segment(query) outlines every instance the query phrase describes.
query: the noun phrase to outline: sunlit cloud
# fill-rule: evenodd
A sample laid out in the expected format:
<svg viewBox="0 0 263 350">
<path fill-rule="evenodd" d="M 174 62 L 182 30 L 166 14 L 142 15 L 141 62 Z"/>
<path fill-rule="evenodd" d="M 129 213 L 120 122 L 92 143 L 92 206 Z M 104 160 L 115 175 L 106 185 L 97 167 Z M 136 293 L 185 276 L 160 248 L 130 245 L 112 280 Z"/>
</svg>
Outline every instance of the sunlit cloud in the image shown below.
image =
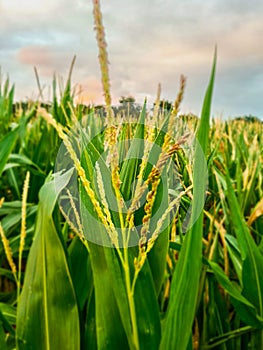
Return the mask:
<svg viewBox="0 0 263 350">
<path fill-rule="evenodd" d="M 93 76 L 89 77 L 89 78 L 82 82 L 77 84 L 75 90 L 76 92 L 75 97 L 75 101 L 76 103 L 87 104 L 101 104 L 103 103 L 102 92 L 101 83 L 99 79 Z"/>
<path fill-rule="evenodd" d="M 51 66 L 52 64 L 52 57 L 50 49 L 46 47 L 36 46 L 30 46 L 28 47 L 24 47 L 18 51 L 17 58 L 20 63 L 33 66 L 37 66 L 41 67 L 45 66 Z"/>
</svg>

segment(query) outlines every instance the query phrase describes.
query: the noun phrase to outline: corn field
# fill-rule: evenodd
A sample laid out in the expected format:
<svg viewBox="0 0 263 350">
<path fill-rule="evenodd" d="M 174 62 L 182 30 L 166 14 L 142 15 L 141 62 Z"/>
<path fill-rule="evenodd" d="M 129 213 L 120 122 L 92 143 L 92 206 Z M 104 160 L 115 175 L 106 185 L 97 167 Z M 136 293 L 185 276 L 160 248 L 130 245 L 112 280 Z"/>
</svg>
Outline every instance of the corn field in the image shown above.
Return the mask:
<svg viewBox="0 0 263 350">
<path fill-rule="evenodd" d="M 187 80 L 182 76 L 172 110 L 167 111 L 160 104 L 161 92 L 159 87 L 154 108 L 149 110 L 145 101 L 138 117 L 128 112 L 116 113 L 112 107 L 107 48 L 99 1 L 94 1 L 94 17 L 105 106 L 98 109 L 74 103 L 74 93 L 71 82 L 72 66 L 63 91 L 58 95 L 56 77 L 53 82 L 53 100 L 49 106 L 37 101 L 24 105 L 14 102 L 14 87 L 8 79 L 1 81 L 0 94 L 0 349 L 5 350 L 68 350 L 87 349 L 176 350 L 207 349 L 232 350 L 263 349 L 263 123 L 258 120 L 219 120 L 210 118 L 214 85 L 216 80 L 216 49 L 199 119 L 179 113 Z"/>
</svg>

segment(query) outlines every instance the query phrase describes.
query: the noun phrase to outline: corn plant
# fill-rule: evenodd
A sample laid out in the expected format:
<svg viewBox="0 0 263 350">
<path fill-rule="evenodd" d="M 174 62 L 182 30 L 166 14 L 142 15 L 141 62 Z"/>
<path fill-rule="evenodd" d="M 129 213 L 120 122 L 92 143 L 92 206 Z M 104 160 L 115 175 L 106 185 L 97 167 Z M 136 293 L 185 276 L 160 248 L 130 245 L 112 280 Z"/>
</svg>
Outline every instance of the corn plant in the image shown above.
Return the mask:
<svg viewBox="0 0 263 350">
<path fill-rule="evenodd" d="M 71 85 L 72 63 L 65 89 L 61 89 L 61 98 L 56 97 L 57 79 L 53 80 L 53 102 L 49 107 L 38 102 L 11 112 L 13 88 L 9 89 L 9 80 L 1 93 L 1 118 L 8 118 L 0 138 L 0 237 L 0 341 L 1 349 L 164 349 L 259 349 L 263 347 L 262 282 L 262 213 L 263 143 L 261 122 L 210 120 L 212 95 L 216 69 L 216 51 L 200 118 L 178 115 L 186 81 L 182 76 L 178 94 L 170 111 L 160 108 L 161 94 L 159 85 L 155 106 L 151 113 L 144 103 L 139 117 L 115 114 L 111 104 L 110 83 L 105 35 L 99 1 L 94 2 L 94 17 L 105 102 L 104 110 L 74 106 Z"/>
</svg>

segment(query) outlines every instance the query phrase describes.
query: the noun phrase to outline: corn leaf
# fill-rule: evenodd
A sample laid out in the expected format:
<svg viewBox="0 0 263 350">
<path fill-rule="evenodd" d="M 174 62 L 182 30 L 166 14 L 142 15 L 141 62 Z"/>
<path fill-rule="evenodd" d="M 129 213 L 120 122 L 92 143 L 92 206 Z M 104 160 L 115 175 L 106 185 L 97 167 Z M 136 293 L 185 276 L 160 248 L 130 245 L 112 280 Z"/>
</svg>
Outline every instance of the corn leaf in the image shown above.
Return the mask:
<svg viewBox="0 0 263 350">
<path fill-rule="evenodd" d="M 109 238 L 105 227 L 101 224 L 90 199 L 81 184 L 80 186 L 80 209 L 84 234 L 88 242 L 90 259 L 93 275 L 95 298 L 95 317 L 97 345 L 99 349 L 116 349 L 120 343 L 124 345 L 128 349 L 128 339 L 132 339 L 130 323 L 126 320 L 129 320 L 129 315 L 126 295 L 122 288 L 123 285 L 121 277 L 121 283 L 118 285 L 119 289 L 119 302 L 125 310 L 125 315 L 126 319 L 123 326 L 114 291 L 115 280 L 112 280 L 112 275 L 116 277 L 116 268 L 111 266 L 107 262 L 107 257 L 115 250 L 107 247 L 112 246 L 112 242 Z M 95 185 L 93 179 L 93 169 L 94 157 L 97 159 L 96 148 L 94 152 L 83 152 L 82 165 L 86 171 L 86 176 L 94 187 Z M 104 179 L 104 186 L 110 186 L 112 176 L 101 158 L 98 161 L 100 165 L 102 174 Z M 88 149 L 92 146 L 88 144 Z M 88 338 L 86 342 L 91 342 Z"/>
<path fill-rule="evenodd" d="M 228 172 L 226 174 L 228 197 L 227 197 L 231 214 L 231 218 L 239 246 L 243 263 L 242 276 L 242 286 L 243 288 L 242 293 L 256 308 L 259 316 L 263 318 L 263 268 L 262 270 L 263 262 L 263 257 L 260 252 L 258 247 L 252 237 L 241 213 L 240 207 L 234 192 Z"/>
<path fill-rule="evenodd" d="M 121 187 L 121 191 L 125 200 L 129 200 L 132 196 L 133 192 L 134 181 L 135 181 L 138 174 L 139 169 L 140 161 L 143 155 L 144 141 L 145 120 L 146 110 L 146 102 L 145 102 L 137 125 L 134 137 L 132 141 L 125 160 L 121 169 L 120 176 L 122 182 Z"/>
<path fill-rule="evenodd" d="M 4 330 L 12 335 L 16 334 L 15 333 L 15 332 L 12 326 L 7 318 L 7 317 L 4 312 L 0 309 L 0 324 L 2 324 L 4 329 L 6 329 Z"/>
<path fill-rule="evenodd" d="M 152 249 L 148 255 L 148 260 L 150 267 L 155 287 L 156 294 L 159 295 L 162 285 L 165 273 L 166 265 L 166 260 L 169 243 L 169 231 L 170 233 L 169 224 L 169 215 L 164 222 L 163 225 L 164 228 L 156 240 L 154 245 Z M 166 168 L 165 166 L 164 173 L 161 178 L 162 180 L 162 184 L 158 186 L 157 193 L 153 209 L 153 217 L 151 218 L 150 229 L 151 234 L 156 227 L 157 223 L 160 218 L 164 213 L 169 204 L 168 191 L 168 183 L 166 172 Z"/>
<path fill-rule="evenodd" d="M 92 293 L 93 287 L 93 277 L 90 262 L 88 251 L 84 244 L 81 241 L 77 235 L 73 240 L 68 249 L 71 271 L 72 279 L 75 289 L 76 295 L 80 309 L 82 310 L 89 297 L 90 293 Z"/>
<path fill-rule="evenodd" d="M 96 245 L 90 242 L 89 243 L 90 256 L 94 278 L 95 296 L 95 308 L 96 312 L 95 316 L 96 324 L 96 333 L 98 349 L 116 349 L 121 342 L 124 348 L 129 348 L 128 339 L 132 339 L 129 326 L 129 314 L 127 311 L 127 304 L 125 296 L 123 293 L 122 284 L 119 285 L 119 290 L 120 302 L 123 302 L 123 308 L 126 308 L 126 321 L 127 325 L 126 330 L 129 338 L 127 338 L 124 328 L 126 325 L 123 326 L 114 290 L 114 284 L 116 283 L 116 279 L 112 280 L 112 275 L 116 276 L 116 269 L 108 264 L 106 255 L 113 253 L 113 249 Z M 115 269 L 112 271 L 109 269 Z"/>
<path fill-rule="evenodd" d="M 5 136 L 4 136 L 0 142 L 0 176 L 1 176 L 4 169 L 9 156 L 13 149 L 17 139 L 18 133 L 18 128 L 14 129 L 16 130 L 11 131 Z"/>
<path fill-rule="evenodd" d="M 225 236 L 227 249 L 232 262 L 236 272 L 239 282 L 242 283 L 242 261 L 240 253 L 240 249 L 239 249 L 237 241 L 235 237 L 231 235 L 226 234 Z"/>
<path fill-rule="evenodd" d="M 229 279 L 224 273 L 217 263 L 211 261 L 208 262 L 214 273 L 216 278 L 220 284 L 224 289 L 232 297 L 232 301 L 235 308 L 240 318 L 247 324 L 252 326 L 256 328 L 263 329 L 263 318 L 257 315 L 256 309 L 251 302 L 244 297 L 241 292 Z"/>
<path fill-rule="evenodd" d="M 8 304 L 2 303 L 1 301 L 0 306 L 0 311 L 6 319 L 11 325 L 15 325 L 16 323 L 16 309 L 12 306 Z"/>
<path fill-rule="evenodd" d="M 120 343 L 126 348 L 135 349 L 133 340 L 131 324 L 131 317 L 125 281 L 124 269 L 119 259 L 115 249 L 109 247 L 110 245 L 105 228 L 95 218 L 90 215 L 85 215 L 85 210 L 91 210 L 92 206 L 87 196 L 83 195 L 82 200 L 84 206 L 82 211 L 84 231 L 92 230 L 97 235 L 100 242 L 105 242 L 105 246 L 96 245 L 89 241 L 89 249 L 94 279 L 96 311 L 96 333 L 99 349 L 116 349 Z M 149 265 L 146 264 L 138 277 L 135 290 L 134 296 L 140 345 L 143 348 L 157 349 L 160 341 L 160 324 L 157 299 Z M 137 248 L 128 248 L 128 253 L 130 257 L 130 273 L 133 274 L 133 265 L 134 257 L 137 256 Z"/>
<path fill-rule="evenodd" d="M 195 151 L 193 177 L 193 199 L 191 219 L 190 221 L 192 226 L 186 235 L 172 281 L 169 304 L 160 349 L 164 350 L 168 349 L 179 350 L 186 350 L 188 345 L 195 313 L 202 262 L 202 253 L 203 213 L 199 214 L 200 206 L 203 207 L 206 184 L 206 162 L 204 156 L 206 152 L 208 144 L 210 111 L 214 81 L 216 62 L 216 51 L 215 53 L 214 60 L 209 84 L 206 93 L 203 105 L 200 122 L 196 136 L 197 140 L 195 147 Z"/>
<path fill-rule="evenodd" d="M 93 274 L 95 291 L 96 327 L 96 332 L 98 347 L 100 349 L 116 349 L 121 342 L 123 348 L 135 349 L 135 345 L 133 339 L 133 331 L 131 325 L 131 312 L 125 282 L 125 273 L 124 268 L 118 256 L 116 249 L 112 248 L 112 244 L 105 227 L 101 224 L 99 219 L 90 200 L 82 186 L 80 185 L 81 211 L 84 234 L 89 241 L 89 250 Z M 139 340 L 141 348 L 146 348 L 157 349 L 160 341 L 160 323 L 157 299 L 150 269 L 148 264 L 146 264 L 138 277 L 134 293 L 134 300 Z M 93 153 L 88 152 L 82 160 L 82 165 L 85 169 L 87 178 L 92 182 L 93 175 L 91 170 L 91 166 L 94 162 L 93 158 Z M 111 176 L 102 159 L 98 159 L 101 171 L 106 194 L 107 195 L 110 188 Z M 138 252 L 137 247 L 128 248 L 129 262 L 129 266 L 126 266 L 132 277 L 134 270 L 134 259 Z M 91 242 L 99 242 L 101 246 L 93 243 Z M 125 186 L 130 182 L 128 178 Z M 125 166 L 129 167 L 129 161 Z M 120 249 L 122 255 L 124 249 Z M 134 231 L 132 234 L 138 235 Z"/>
<path fill-rule="evenodd" d="M 39 205 L 35 236 L 28 258 L 24 284 L 22 293 L 18 301 L 17 320 L 17 348 L 29 350 L 42 349 L 79 349 L 80 345 L 80 337 L 78 308 L 65 252 L 60 236 L 53 222 L 52 215 L 58 194 L 69 181 L 72 172 L 71 170 L 58 178 L 55 189 L 54 180 L 47 182 L 42 188 L 39 195 L 40 200 Z"/>
<path fill-rule="evenodd" d="M 6 337 L 5 332 L 3 328 L 3 321 L 1 320 L 2 316 L 1 318 L 1 311 L 0 313 L 0 346 L 2 350 L 8 350 L 8 349 L 5 339 Z"/>
</svg>

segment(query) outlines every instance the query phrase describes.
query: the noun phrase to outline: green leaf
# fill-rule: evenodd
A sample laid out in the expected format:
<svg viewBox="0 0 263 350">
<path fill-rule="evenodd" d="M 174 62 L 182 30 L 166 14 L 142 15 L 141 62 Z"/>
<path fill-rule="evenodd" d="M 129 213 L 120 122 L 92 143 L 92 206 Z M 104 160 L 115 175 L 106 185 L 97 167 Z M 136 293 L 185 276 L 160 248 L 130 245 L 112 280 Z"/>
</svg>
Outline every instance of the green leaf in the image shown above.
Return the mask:
<svg viewBox="0 0 263 350">
<path fill-rule="evenodd" d="M 125 160 L 122 166 L 120 174 L 120 178 L 122 182 L 121 187 L 121 191 L 125 200 L 129 200 L 132 196 L 133 192 L 134 181 L 135 181 L 138 174 L 140 162 L 141 158 L 142 160 L 144 145 L 144 136 L 146 108 L 146 103 L 145 101 L 136 129 L 135 134 L 133 138 Z"/>
<path fill-rule="evenodd" d="M 231 297 L 236 310 L 240 318 L 247 324 L 260 329 L 263 329 L 263 318 L 257 316 L 255 307 L 243 296 L 241 292 L 229 279 L 218 265 L 218 264 L 212 261 L 208 261 L 208 262 L 214 273 L 217 280 L 220 284 Z"/>
<path fill-rule="evenodd" d="M 55 180 L 46 182 L 39 194 L 40 199 L 35 236 L 28 258 L 23 289 L 20 297 L 18 301 L 17 320 L 17 346 L 19 350 L 23 349 L 28 350 L 43 349 L 79 349 L 80 345 L 80 337 L 78 308 L 74 290 L 62 241 L 52 219 L 52 215 L 58 195 L 68 182 L 72 173 L 72 169 L 63 175 L 57 175 L 56 188 L 55 185 Z"/>
<path fill-rule="evenodd" d="M 242 286 L 243 288 L 242 293 L 256 308 L 260 317 L 263 317 L 263 268 L 262 270 L 263 262 L 263 258 L 258 247 L 250 234 L 248 227 L 241 213 L 240 207 L 234 192 L 228 171 L 226 174 L 227 188 L 228 194 L 227 198 L 231 214 L 231 218 L 237 239 L 243 263 L 242 276 Z"/>
<path fill-rule="evenodd" d="M 238 278 L 240 282 L 241 284 L 242 282 L 242 261 L 241 257 L 240 252 L 236 238 L 234 236 L 227 234 L 225 236 L 227 249 L 232 262 L 236 272 Z"/>
<path fill-rule="evenodd" d="M 3 350 L 8 350 L 8 349 L 5 339 L 5 334 L 2 323 L 1 318 L 1 313 L 0 315 L 0 348 Z"/>
<path fill-rule="evenodd" d="M 76 296 L 81 310 L 83 309 L 86 302 L 89 296 L 93 289 L 93 279 L 89 256 L 88 251 L 84 244 L 81 241 L 77 235 L 70 245 L 68 250 L 71 269 L 72 280 L 75 287 Z"/>
<path fill-rule="evenodd" d="M 96 332 L 99 349 L 116 349 L 121 342 L 123 348 L 135 349 L 131 324 L 131 311 L 128 299 L 127 290 L 125 282 L 125 272 L 116 250 L 112 248 L 105 228 L 95 214 L 90 200 L 82 187 L 80 187 L 82 208 L 81 212 L 83 223 L 84 235 L 88 238 L 96 237 L 96 241 L 100 242 L 101 246 L 93 243 L 89 241 L 89 250 L 93 274 L 95 290 L 96 316 Z M 139 275 L 137 281 L 133 298 L 135 306 L 136 317 L 139 340 L 141 348 L 146 348 L 157 349 L 160 341 L 160 323 L 157 299 L 149 265 L 147 263 Z M 134 259 L 138 253 L 137 248 L 126 248 L 129 256 L 129 266 L 126 267 L 132 276 L 134 267 Z M 101 172 L 105 178 L 109 172 Z M 122 255 L 124 249 L 120 249 Z"/>
<path fill-rule="evenodd" d="M 12 306 L 8 304 L 2 303 L 0 303 L 0 310 L 2 314 L 11 325 L 15 325 L 16 323 L 16 309 Z"/>
<path fill-rule="evenodd" d="M 96 334 L 98 346 L 98 349 L 117 349 L 121 343 L 124 348 L 129 348 L 127 337 L 124 330 L 124 326 L 122 325 L 121 316 L 118 307 L 117 301 L 114 292 L 114 286 L 116 279 L 112 280 L 112 276 L 116 276 L 116 270 L 114 267 L 107 264 L 106 255 L 112 253 L 113 249 L 100 246 L 89 242 L 90 255 L 94 279 L 95 292 L 96 328 Z M 123 307 L 125 307 L 125 297 L 122 293 L 122 283 L 119 286 L 119 294 L 121 298 L 119 301 L 124 301 Z M 127 312 L 125 322 L 129 325 L 129 315 Z M 111 269 L 115 269 L 112 272 Z"/>
<path fill-rule="evenodd" d="M 18 128 L 17 128 L 12 131 L 11 131 L 5 136 L 4 136 L 0 142 L 0 176 L 1 176 L 9 156 L 13 149 L 17 139 L 18 133 Z"/>
<path fill-rule="evenodd" d="M 169 215 L 165 221 L 163 225 L 164 229 L 159 235 L 155 242 L 154 246 L 148 255 L 148 261 L 150 266 L 157 297 L 159 294 L 161 289 L 165 274 L 167 253 L 169 244 L 169 234 L 170 230 L 169 225 Z M 157 224 L 157 222 L 164 213 L 167 208 L 169 203 L 168 192 L 168 183 L 166 172 L 166 166 L 164 172 L 161 177 L 162 181 L 162 187 L 159 184 L 153 210 L 153 216 L 150 223 L 150 232 L 153 232 Z M 159 210 L 157 215 L 156 210 Z"/>
<path fill-rule="evenodd" d="M 84 231 L 92 231 L 101 243 L 105 242 L 105 246 L 97 245 L 91 242 L 88 243 L 94 281 L 95 290 L 96 326 L 96 333 L 99 349 L 116 349 L 120 343 L 126 348 L 135 349 L 132 332 L 131 323 L 131 317 L 125 280 L 124 270 L 117 254 L 116 249 L 108 248 L 109 244 L 107 237 L 107 233 L 103 225 L 90 215 L 86 215 L 85 212 L 90 205 L 88 197 L 83 194 L 82 199 L 84 207 L 81 212 L 83 221 L 84 232 L 89 238 L 91 234 Z M 157 299 L 149 265 L 147 264 L 138 276 L 134 296 L 135 310 L 137 318 L 137 323 L 140 345 L 143 348 L 157 349 L 160 341 L 160 323 Z M 133 273 L 133 264 L 135 256 L 137 256 L 137 248 L 128 248 L 130 267 L 129 265 L 130 273 Z"/>
<path fill-rule="evenodd" d="M 147 260 L 139 274 L 136 283 L 134 297 L 136 310 L 136 314 L 138 326 L 140 349 L 159 349 L 159 346 L 161 338 L 161 332 L 160 319 L 158 307 L 156 289 L 156 285 L 153 280 L 150 267 Z M 131 263 L 133 263 L 134 259 L 132 254 L 131 259 Z"/>
<path fill-rule="evenodd" d="M 22 154 L 10 154 L 9 158 L 9 162 L 15 166 L 28 166 L 32 167 L 32 170 L 36 169 L 38 173 L 39 174 L 43 176 L 45 175 L 42 170 L 38 167 L 38 165 L 33 162 L 26 156 Z"/>
<path fill-rule="evenodd" d="M 4 329 L 6 329 L 4 330 L 12 335 L 16 334 L 15 333 L 15 332 L 12 326 L 4 313 L 4 309 L 2 312 L 3 306 L 0 310 L 0 324 L 2 324 Z M 6 312 L 7 308 L 6 306 L 5 310 Z"/>
<path fill-rule="evenodd" d="M 193 198 L 192 211 L 190 221 L 191 227 L 189 231 L 186 235 L 176 268 L 172 280 L 169 304 L 160 348 L 162 350 L 170 349 L 177 350 L 186 350 L 188 345 L 195 313 L 202 262 L 202 246 L 203 224 L 203 214 L 200 215 L 200 206 L 203 207 L 206 187 L 206 177 L 207 169 L 204 155 L 207 151 L 209 132 L 209 122 L 216 63 L 216 50 L 215 52 L 210 81 L 207 89 L 204 101 L 199 125 L 196 137 L 193 172 Z"/>
<path fill-rule="evenodd" d="M 158 309 L 157 298 L 153 281 L 150 269 L 148 262 L 146 262 L 137 278 L 133 299 L 134 298 L 137 327 L 138 330 L 140 349 L 158 349 L 161 334 L 159 313 Z M 125 286 L 125 278 L 123 269 L 115 253 L 114 249 L 106 248 L 105 253 L 108 269 L 110 272 L 111 278 L 110 278 L 123 324 L 126 332 L 130 347 L 131 350 L 135 347 L 131 341 L 132 338 L 130 326 L 131 320 L 131 311 L 128 304 L 127 298 L 128 298 Z M 134 259 L 138 254 L 137 247 L 128 248 L 130 272 L 132 275 Z"/>
</svg>

